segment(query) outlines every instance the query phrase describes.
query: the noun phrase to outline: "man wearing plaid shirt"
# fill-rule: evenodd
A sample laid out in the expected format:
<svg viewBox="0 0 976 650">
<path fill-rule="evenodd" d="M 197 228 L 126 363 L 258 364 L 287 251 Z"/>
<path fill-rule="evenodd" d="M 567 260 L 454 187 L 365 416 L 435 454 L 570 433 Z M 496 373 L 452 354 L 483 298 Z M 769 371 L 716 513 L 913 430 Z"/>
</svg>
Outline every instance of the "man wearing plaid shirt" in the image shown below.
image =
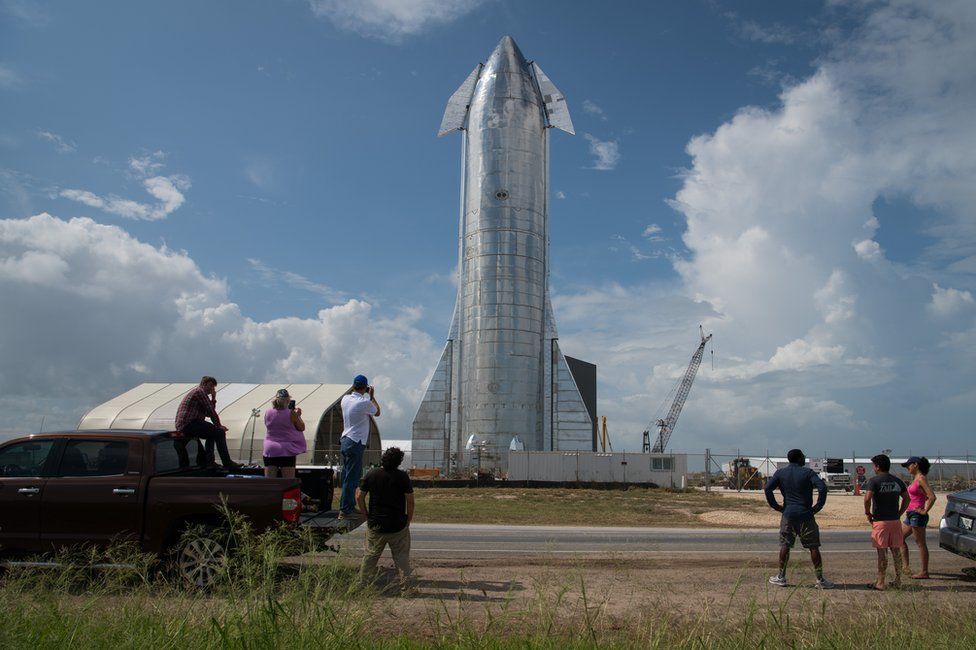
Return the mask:
<svg viewBox="0 0 976 650">
<path fill-rule="evenodd" d="M 183 399 L 178 409 L 175 422 L 176 429 L 188 437 L 195 437 L 206 441 L 205 446 L 209 462 L 214 463 L 214 445 L 219 454 L 223 465 L 226 469 L 236 469 L 242 466 L 231 460 L 226 441 L 227 427 L 221 425 L 215 406 L 217 381 L 214 377 L 204 376 L 201 380 L 199 386 L 190 391 Z M 208 416 L 212 423 L 205 420 Z"/>
</svg>

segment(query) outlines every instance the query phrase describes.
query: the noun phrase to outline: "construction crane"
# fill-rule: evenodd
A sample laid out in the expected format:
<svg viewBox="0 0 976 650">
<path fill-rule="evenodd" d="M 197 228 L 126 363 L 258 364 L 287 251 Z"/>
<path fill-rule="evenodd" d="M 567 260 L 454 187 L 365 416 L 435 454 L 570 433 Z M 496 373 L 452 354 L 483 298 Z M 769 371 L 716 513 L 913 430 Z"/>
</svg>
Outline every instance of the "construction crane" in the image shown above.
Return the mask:
<svg viewBox="0 0 976 650">
<path fill-rule="evenodd" d="M 712 334 L 705 336 L 700 324 L 700 343 L 692 358 L 684 375 L 677 387 L 676 395 L 666 418 L 656 420 L 653 425 L 649 424 L 643 433 L 643 452 L 663 453 L 667 445 L 688 396 L 701 363 L 706 345 L 712 338 Z M 650 429 L 655 425 L 658 430 L 656 440 L 652 447 L 650 443 Z"/>
</svg>

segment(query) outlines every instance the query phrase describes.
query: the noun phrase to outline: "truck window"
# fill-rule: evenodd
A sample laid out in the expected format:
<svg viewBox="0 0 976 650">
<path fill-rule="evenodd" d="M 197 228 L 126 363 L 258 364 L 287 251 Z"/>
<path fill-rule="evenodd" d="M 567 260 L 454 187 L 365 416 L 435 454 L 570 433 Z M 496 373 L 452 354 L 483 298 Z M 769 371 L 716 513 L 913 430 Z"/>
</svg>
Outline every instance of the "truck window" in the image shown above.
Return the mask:
<svg viewBox="0 0 976 650">
<path fill-rule="evenodd" d="M 96 476 L 106 476 L 121 475 L 125 473 L 128 462 L 129 450 L 129 443 L 125 441 L 81 440 L 69 440 L 66 445 L 61 459 L 57 475 L 63 477 Z"/>
<path fill-rule="evenodd" d="M 40 475 L 44 465 L 53 446 L 53 440 L 44 440 L 42 441 L 29 441 L 12 444 L 0 449 L 0 477 L 36 477 Z"/>
<path fill-rule="evenodd" d="M 155 458 L 154 467 L 157 474 L 202 467 L 206 463 L 206 459 L 203 447 L 197 438 L 174 438 L 166 437 L 156 439 L 154 453 Z"/>
</svg>

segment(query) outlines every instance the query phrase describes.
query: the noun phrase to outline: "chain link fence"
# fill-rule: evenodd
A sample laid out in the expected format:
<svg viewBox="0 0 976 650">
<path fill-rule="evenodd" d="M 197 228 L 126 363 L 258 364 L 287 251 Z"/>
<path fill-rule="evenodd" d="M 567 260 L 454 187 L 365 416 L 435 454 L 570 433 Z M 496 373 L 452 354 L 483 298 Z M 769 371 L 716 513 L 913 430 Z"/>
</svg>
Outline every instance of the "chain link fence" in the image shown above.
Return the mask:
<svg viewBox="0 0 976 650">
<path fill-rule="evenodd" d="M 789 463 L 785 457 L 772 456 L 768 452 L 750 453 L 739 450 L 716 450 L 706 449 L 704 453 L 688 453 L 688 485 L 709 490 L 714 488 L 740 491 L 762 489 L 767 478 Z M 848 457 L 827 456 L 808 458 L 807 464 L 822 476 L 830 489 L 851 492 L 861 488 L 875 474 L 870 458 L 879 452 L 860 454 L 854 450 Z M 927 479 L 936 491 L 946 493 L 976 486 L 976 456 L 967 451 L 960 453 L 946 453 L 938 451 L 934 456 L 928 456 L 931 466 Z M 911 481 L 911 474 L 899 464 L 917 452 L 899 453 L 888 450 L 887 454 L 892 460 L 891 473 L 907 482 Z"/>
<path fill-rule="evenodd" d="M 519 478 L 572 482 L 592 480 L 627 482 L 647 482 L 644 464 L 653 472 L 667 472 L 667 481 L 655 475 L 653 482 L 666 485 L 741 491 L 762 489 L 766 479 L 788 463 L 785 457 L 772 456 L 769 452 L 751 453 L 740 450 L 706 450 L 702 453 L 690 452 L 672 452 L 668 454 L 644 454 L 637 452 L 602 453 L 585 451 L 549 452 L 524 452 Z M 418 479 L 477 480 L 504 480 L 510 478 L 510 450 L 483 443 L 445 457 L 440 449 L 411 449 L 407 441 L 399 441 L 406 455 L 402 467 Z M 844 458 L 827 456 L 808 458 L 808 464 L 825 478 L 830 489 L 854 492 L 855 486 L 860 487 L 874 474 L 870 458 L 874 453 L 853 452 Z M 927 478 L 935 490 L 944 493 L 976 486 L 976 455 L 969 452 L 949 453 L 939 451 L 928 457 L 932 465 Z M 332 467 L 338 476 L 343 468 L 339 449 L 312 449 L 305 464 Z M 906 453 L 887 452 L 892 461 L 891 473 L 907 481 L 911 478 L 907 470 L 899 465 L 908 457 L 918 454 L 910 450 Z M 382 450 L 369 448 L 364 451 L 363 470 L 379 466 Z M 245 447 L 240 460 L 261 464 L 260 448 L 249 457 Z M 563 466 L 572 467 L 574 471 L 565 471 Z"/>
</svg>

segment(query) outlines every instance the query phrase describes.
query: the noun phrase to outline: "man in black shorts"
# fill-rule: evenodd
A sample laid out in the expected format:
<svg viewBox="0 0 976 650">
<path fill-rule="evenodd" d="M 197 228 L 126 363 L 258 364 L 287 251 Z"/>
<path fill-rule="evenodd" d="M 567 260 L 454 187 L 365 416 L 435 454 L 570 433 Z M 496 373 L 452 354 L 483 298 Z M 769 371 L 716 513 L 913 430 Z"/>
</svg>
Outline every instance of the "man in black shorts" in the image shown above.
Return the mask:
<svg viewBox="0 0 976 650">
<path fill-rule="evenodd" d="M 819 529 L 814 516 L 823 508 L 827 495 L 827 486 L 813 470 L 805 466 L 806 460 L 802 450 L 792 449 L 787 454 L 789 465 L 776 471 L 765 485 L 765 495 L 770 507 L 782 513 L 780 529 L 779 574 L 769 578 L 769 583 L 783 587 L 788 586 L 786 572 L 790 551 L 798 536 L 803 547 L 809 549 L 817 580 L 816 587 L 824 589 L 833 588 L 835 584 L 823 577 L 822 559 L 819 548 L 820 544 Z M 778 504 L 774 495 L 775 488 L 780 488 L 783 498 L 783 506 Z M 812 492 L 815 487 L 818 492 L 817 504 L 813 505 Z"/>
</svg>

